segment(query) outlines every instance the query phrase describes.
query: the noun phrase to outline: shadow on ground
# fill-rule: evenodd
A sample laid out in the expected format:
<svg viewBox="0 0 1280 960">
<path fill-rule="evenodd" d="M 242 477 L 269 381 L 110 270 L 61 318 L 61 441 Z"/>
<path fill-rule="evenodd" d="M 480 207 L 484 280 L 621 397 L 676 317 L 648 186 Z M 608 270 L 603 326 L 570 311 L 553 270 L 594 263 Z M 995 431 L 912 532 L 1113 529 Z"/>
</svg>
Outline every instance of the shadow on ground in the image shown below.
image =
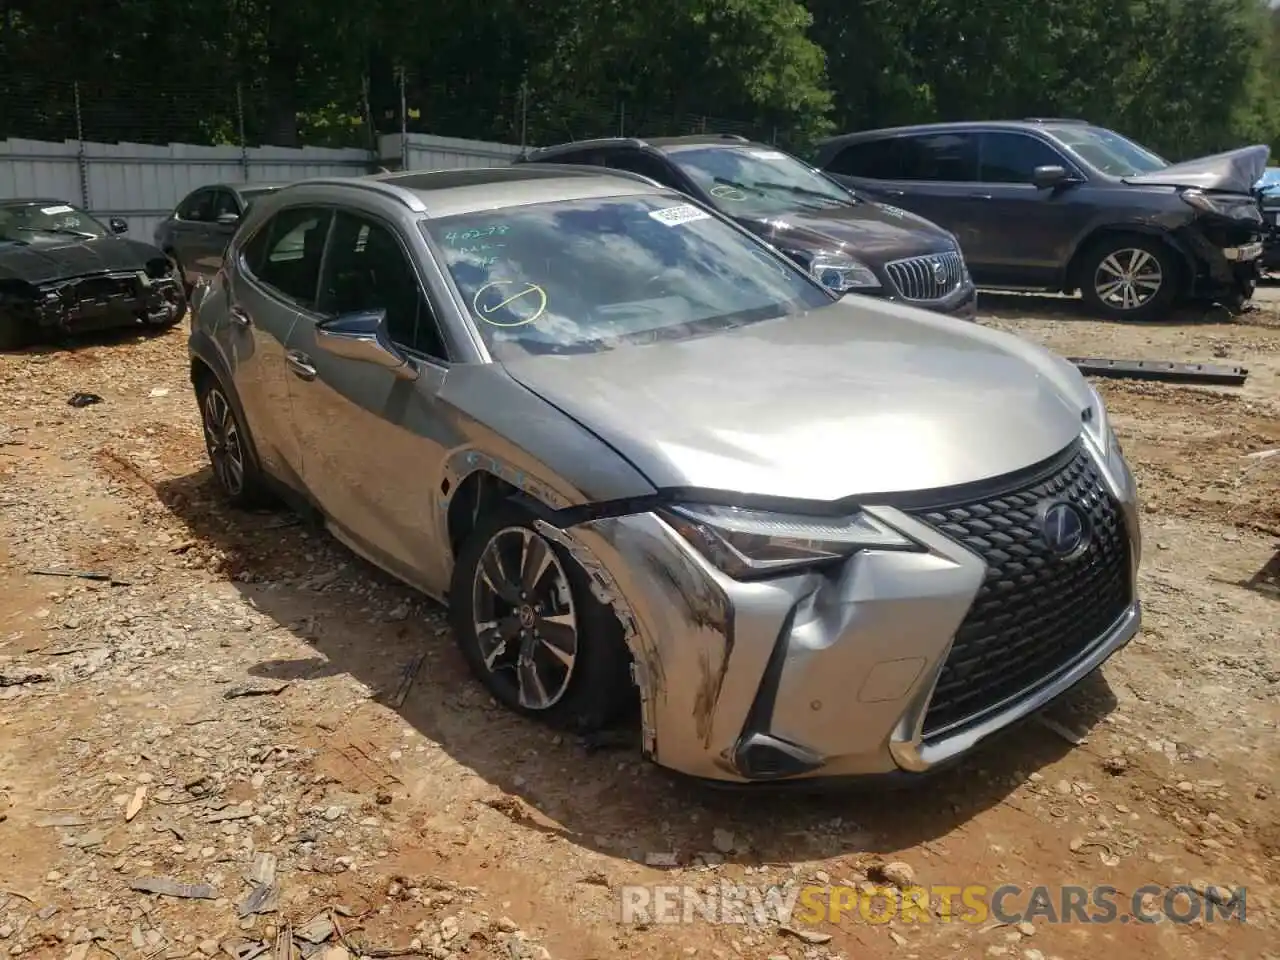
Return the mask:
<svg viewBox="0 0 1280 960">
<path fill-rule="evenodd" d="M 1081 298 L 1044 293 L 1027 293 L 984 289 L 979 292 L 979 307 L 982 315 L 1002 319 L 1024 319 L 1031 316 L 1047 319 L 1107 322 L 1092 312 Z M 1144 321 L 1142 326 L 1210 324 L 1231 323 L 1236 317 L 1224 307 L 1215 305 L 1185 305 L 1169 311 L 1168 315 L 1160 320 Z"/>
<path fill-rule="evenodd" d="M 261 677 L 301 682 L 344 673 L 381 692 L 377 699 L 477 776 L 526 802 L 550 823 L 522 823 L 608 854 L 643 861 L 649 852 L 675 852 L 683 860 L 712 848 L 712 826 L 732 831 L 737 846 L 726 858 L 749 863 L 787 863 L 857 852 L 891 852 L 937 838 L 999 803 L 1032 772 L 1059 759 L 1073 747 L 1062 735 L 1036 723 L 1023 724 L 965 763 L 904 794 L 856 788 L 835 793 L 725 792 L 671 777 L 639 758 L 638 736 L 624 736 L 625 745 L 597 750 L 498 708 L 469 675 L 447 629 L 439 607 L 354 556 L 325 533 L 282 514 L 245 514 L 223 506 L 208 470 L 156 485 L 157 496 L 201 539 L 226 554 L 238 588 L 254 605 L 315 650 L 312 656 L 260 663 L 252 672 Z M 1052 712 L 1058 722 L 1083 735 L 1115 707 L 1115 698 L 1101 675 L 1095 675 L 1058 703 Z M 396 706 L 406 669 L 422 657 L 422 667 L 403 702 Z"/>
</svg>

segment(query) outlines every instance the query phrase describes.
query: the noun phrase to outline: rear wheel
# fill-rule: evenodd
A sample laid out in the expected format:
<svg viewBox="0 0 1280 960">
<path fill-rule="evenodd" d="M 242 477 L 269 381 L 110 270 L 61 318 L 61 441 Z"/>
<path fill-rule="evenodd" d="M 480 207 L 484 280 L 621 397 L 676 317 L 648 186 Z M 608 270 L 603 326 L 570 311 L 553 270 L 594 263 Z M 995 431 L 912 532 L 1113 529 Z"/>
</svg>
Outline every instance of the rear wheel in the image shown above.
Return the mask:
<svg viewBox="0 0 1280 960">
<path fill-rule="evenodd" d="M 1079 283 L 1083 298 L 1093 311 L 1108 319 L 1126 321 L 1146 321 L 1161 318 L 1173 305 L 1178 296 L 1180 284 L 1179 265 L 1173 250 L 1155 238 L 1137 235 L 1105 237 L 1085 251 L 1080 262 Z"/>
<path fill-rule="evenodd" d="M 506 503 L 482 518 L 459 552 L 450 593 L 450 615 L 455 637 L 472 672 L 498 701 L 518 713 L 583 733 L 600 729 L 619 719 L 636 702 L 630 675 L 630 659 L 619 623 L 611 610 L 592 595 L 587 574 L 566 551 L 537 532 L 528 513 Z"/>
</svg>

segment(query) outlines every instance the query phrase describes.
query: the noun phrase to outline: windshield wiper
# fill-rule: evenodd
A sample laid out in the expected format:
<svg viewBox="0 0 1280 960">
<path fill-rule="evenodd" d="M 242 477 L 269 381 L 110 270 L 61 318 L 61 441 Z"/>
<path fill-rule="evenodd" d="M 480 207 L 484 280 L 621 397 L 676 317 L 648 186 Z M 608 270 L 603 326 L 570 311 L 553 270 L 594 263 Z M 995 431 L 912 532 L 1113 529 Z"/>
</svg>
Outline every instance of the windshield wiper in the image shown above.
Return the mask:
<svg viewBox="0 0 1280 960">
<path fill-rule="evenodd" d="M 94 234 L 63 227 L 56 228 L 28 226 L 25 225 L 14 228 L 17 230 L 29 232 L 38 232 L 62 235 L 68 235 L 80 237 L 86 239 L 97 239 L 96 235 Z"/>
<path fill-rule="evenodd" d="M 757 181 L 756 185 L 763 188 L 780 190 L 798 195 L 851 206 L 856 202 L 850 197 L 844 197 L 795 185 Z"/>
</svg>

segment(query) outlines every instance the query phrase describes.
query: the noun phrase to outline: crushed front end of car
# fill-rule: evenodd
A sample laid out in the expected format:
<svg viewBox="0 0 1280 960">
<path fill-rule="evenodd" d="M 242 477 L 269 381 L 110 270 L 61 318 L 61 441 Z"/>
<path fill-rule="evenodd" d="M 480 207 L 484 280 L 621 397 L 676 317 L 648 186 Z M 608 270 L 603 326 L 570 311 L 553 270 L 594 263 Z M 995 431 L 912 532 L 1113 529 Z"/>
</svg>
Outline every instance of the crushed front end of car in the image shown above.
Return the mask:
<svg viewBox="0 0 1280 960">
<path fill-rule="evenodd" d="M 907 780 L 957 761 L 981 741 L 1043 707 L 1094 671 L 1138 631 L 1141 616 L 1136 580 L 1141 544 L 1135 484 L 1098 399 L 1077 439 L 1045 461 L 993 480 L 923 494 L 874 498 L 845 517 L 794 516 L 695 503 L 588 521 L 564 530 L 547 529 L 591 574 L 598 598 L 613 605 L 632 650 L 642 703 L 645 750 L 660 765 L 696 778 L 742 785 L 874 777 Z"/>
<path fill-rule="evenodd" d="M 186 302 L 180 279 L 172 273 L 167 262 L 159 260 L 135 270 L 98 271 L 82 275 L 37 280 L 13 278 L 0 279 L 0 311 L 14 327 L 33 341 L 135 325 L 166 328 L 182 318 Z"/>
</svg>

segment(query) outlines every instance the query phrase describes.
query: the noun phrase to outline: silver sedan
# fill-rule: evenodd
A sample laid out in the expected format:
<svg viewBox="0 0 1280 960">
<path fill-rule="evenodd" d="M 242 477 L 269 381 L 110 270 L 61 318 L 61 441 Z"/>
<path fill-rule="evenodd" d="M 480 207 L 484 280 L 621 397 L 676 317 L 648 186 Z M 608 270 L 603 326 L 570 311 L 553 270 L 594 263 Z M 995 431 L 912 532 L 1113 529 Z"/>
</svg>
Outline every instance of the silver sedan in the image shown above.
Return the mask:
<svg viewBox="0 0 1280 960">
<path fill-rule="evenodd" d="M 512 710 L 585 732 L 638 713 L 647 757 L 685 774 L 732 783 L 925 772 L 1046 704 L 1099 666 L 1139 629 L 1136 489 L 1098 395 L 1067 361 L 1007 334 L 868 297 L 834 295 L 800 267 L 719 214 L 637 175 L 579 167 L 527 166 L 300 182 L 255 202 L 197 308 L 190 340 L 191 368 L 214 472 L 229 498 L 245 506 L 277 494 L 317 515 L 351 549 L 449 607 L 457 644 L 480 683 Z"/>
</svg>

